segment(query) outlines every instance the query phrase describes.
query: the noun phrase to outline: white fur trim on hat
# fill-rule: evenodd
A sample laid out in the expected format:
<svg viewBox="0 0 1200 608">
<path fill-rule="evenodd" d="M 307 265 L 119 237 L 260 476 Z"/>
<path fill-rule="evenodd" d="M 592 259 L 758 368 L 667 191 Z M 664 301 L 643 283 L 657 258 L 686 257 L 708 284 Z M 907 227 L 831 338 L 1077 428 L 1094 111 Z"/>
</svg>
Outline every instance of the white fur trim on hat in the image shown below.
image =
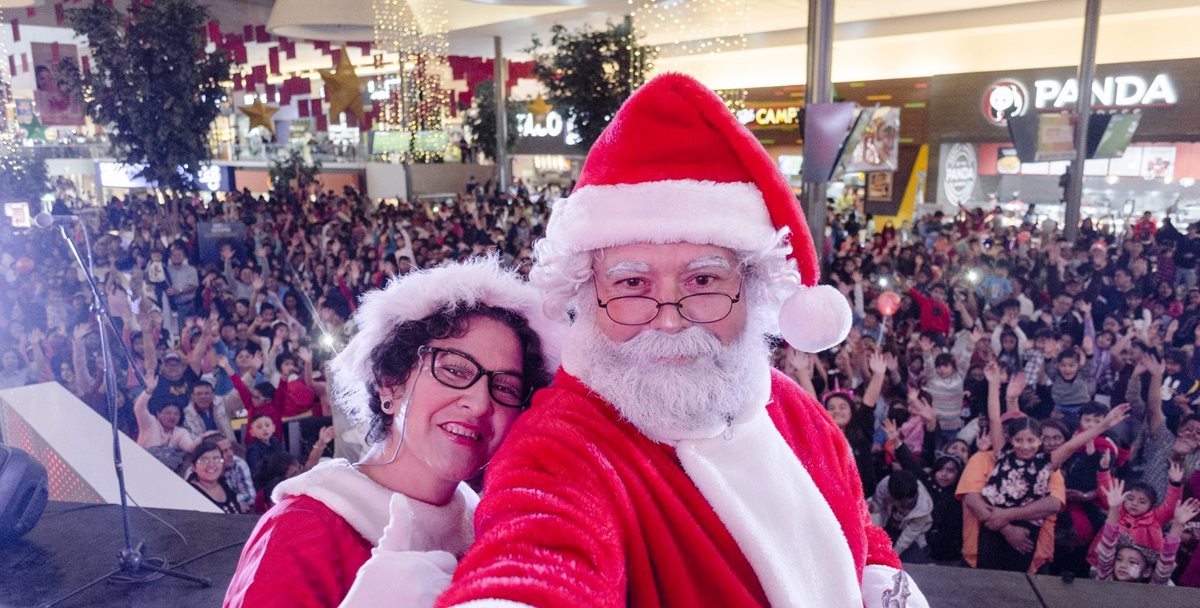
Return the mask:
<svg viewBox="0 0 1200 608">
<path fill-rule="evenodd" d="M 373 349 L 387 338 L 397 326 L 405 322 L 423 319 L 439 311 L 481 305 L 511 310 L 523 316 L 540 338 L 547 373 L 554 374 L 558 365 L 561 340 L 566 327 L 544 315 L 540 293 L 512 271 L 502 269 L 494 255 L 418 271 L 392 279 L 385 288 L 364 294 L 354 317 L 358 332 L 329 364 L 335 405 L 341 408 L 353 422 L 361 423 L 369 419 L 370 387 L 374 380 L 370 356 Z"/>
<path fill-rule="evenodd" d="M 753 183 L 722 183 L 684 179 L 629 184 L 584 186 L 555 204 L 547 228 L 547 239 L 564 245 L 562 249 L 581 252 L 634 243 L 652 243 L 656 244 L 685 242 L 720 246 L 742 251 L 760 249 L 774 238 L 776 229 L 771 220 L 761 193 Z"/>
</svg>

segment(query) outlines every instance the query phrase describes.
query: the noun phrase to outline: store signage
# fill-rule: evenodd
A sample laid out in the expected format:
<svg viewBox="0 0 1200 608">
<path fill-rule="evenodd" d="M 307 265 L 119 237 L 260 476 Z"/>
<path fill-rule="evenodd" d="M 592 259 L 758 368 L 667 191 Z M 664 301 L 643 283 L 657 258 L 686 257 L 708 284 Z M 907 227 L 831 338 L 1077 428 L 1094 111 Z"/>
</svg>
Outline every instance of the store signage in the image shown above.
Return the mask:
<svg viewBox="0 0 1200 608">
<path fill-rule="evenodd" d="M 1050 79 L 1040 79 L 1033 82 L 1032 103 L 1029 90 L 1021 81 L 1014 79 L 1004 79 L 991 84 L 984 93 L 982 106 L 984 116 L 993 124 L 1003 126 L 1008 115 L 1025 115 L 1031 106 L 1036 109 L 1060 109 L 1074 106 L 1078 98 L 1078 79 L 1071 78 L 1066 80 Z M 1131 75 L 1110 76 L 1094 80 L 1092 88 L 1092 104 L 1100 107 L 1129 108 L 1162 105 L 1173 105 L 1178 103 L 1178 95 L 1174 84 L 1168 74 L 1160 73 L 1148 82 L 1143 76 Z"/>
<path fill-rule="evenodd" d="M 577 145 L 581 140 L 575 131 L 572 124 L 564 119 L 562 115 L 555 111 L 549 111 L 540 123 L 536 121 L 533 113 L 517 114 L 518 130 L 520 137 L 562 139 L 568 145 Z"/>
<path fill-rule="evenodd" d="M 763 126 L 793 125 L 797 123 L 801 107 L 797 106 L 746 108 L 738 111 L 737 116 L 740 122 L 747 125 L 753 124 Z"/>
<path fill-rule="evenodd" d="M 967 202 L 974 190 L 978 176 L 978 161 L 974 146 L 966 143 L 955 143 L 950 145 L 945 156 L 944 167 L 942 173 L 943 192 L 950 203 L 959 204 Z"/>
</svg>

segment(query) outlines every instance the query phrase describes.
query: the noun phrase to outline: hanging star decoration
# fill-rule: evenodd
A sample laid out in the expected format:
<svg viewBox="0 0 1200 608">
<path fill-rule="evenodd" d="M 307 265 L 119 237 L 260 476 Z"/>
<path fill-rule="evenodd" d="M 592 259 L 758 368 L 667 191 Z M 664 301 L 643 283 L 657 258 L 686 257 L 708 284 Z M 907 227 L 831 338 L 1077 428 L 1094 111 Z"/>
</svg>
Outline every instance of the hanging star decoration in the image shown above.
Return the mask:
<svg viewBox="0 0 1200 608">
<path fill-rule="evenodd" d="M 26 139 L 37 140 L 45 140 L 45 128 L 37 115 L 33 115 L 29 123 L 20 124 L 20 128 L 26 131 Z"/>
<path fill-rule="evenodd" d="M 239 108 L 239 111 L 249 118 L 250 122 L 249 130 L 252 130 L 257 127 L 262 127 L 275 136 L 275 128 L 272 117 L 280 108 L 267 106 L 258 98 L 256 98 L 254 104 Z"/>
<path fill-rule="evenodd" d="M 547 115 L 555 107 L 545 101 L 541 93 L 539 93 L 534 101 L 530 103 L 525 107 L 533 114 L 535 120 L 538 125 L 544 125 Z"/>
<path fill-rule="evenodd" d="M 363 120 L 363 97 L 359 79 L 344 47 L 340 52 L 336 70 L 320 70 L 320 75 L 324 82 L 326 91 L 326 96 L 329 101 L 329 121 L 334 124 L 342 112 L 354 113 L 361 125 Z"/>
</svg>

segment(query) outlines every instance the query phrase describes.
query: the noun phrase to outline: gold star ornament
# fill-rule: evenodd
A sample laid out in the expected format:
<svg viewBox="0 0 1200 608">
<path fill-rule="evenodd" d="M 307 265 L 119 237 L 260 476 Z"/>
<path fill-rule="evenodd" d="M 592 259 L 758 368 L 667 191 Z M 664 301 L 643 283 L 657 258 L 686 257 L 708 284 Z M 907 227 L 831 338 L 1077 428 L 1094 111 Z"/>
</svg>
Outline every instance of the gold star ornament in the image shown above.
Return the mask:
<svg viewBox="0 0 1200 608">
<path fill-rule="evenodd" d="M 534 101 L 530 103 L 525 107 L 533 114 L 537 124 L 542 125 L 545 121 L 548 113 L 555 107 L 545 101 L 541 93 L 539 93 Z"/>
<path fill-rule="evenodd" d="M 238 110 L 248 117 L 250 121 L 250 125 L 249 129 L 252 130 L 257 127 L 262 127 L 275 136 L 275 127 L 272 118 L 273 114 L 277 113 L 280 108 L 267 106 L 257 97 L 253 105 L 240 107 Z"/>
<path fill-rule="evenodd" d="M 321 70 L 320 74 L 326 88 L 326 96 L 329 101 L 329 119 L 331 123 L 335 123 L 342 112 L 353 113 L 361 125 L 364 117 L 363 108 L 363 97 L 359 79 L 344 47 L 340 52 L 336 70 Z"/>
</svg>

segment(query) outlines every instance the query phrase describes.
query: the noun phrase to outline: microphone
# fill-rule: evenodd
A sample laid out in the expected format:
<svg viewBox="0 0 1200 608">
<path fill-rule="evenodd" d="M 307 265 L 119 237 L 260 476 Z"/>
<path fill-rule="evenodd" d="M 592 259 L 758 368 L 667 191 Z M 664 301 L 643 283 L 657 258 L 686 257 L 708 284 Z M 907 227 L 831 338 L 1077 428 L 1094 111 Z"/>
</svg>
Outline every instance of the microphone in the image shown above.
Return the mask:
<svg viewBox="0 0 1200 608">
<path fill-rule="evenodd" d="M 74 222 L 79 221 L 79 217 L 75 215 L 53 214 L 46 212 L 42 212 L 33 217 L 33 224 L 38 228 L 48 228 L 56 223 L 63 222 Z"/>
</svg>

